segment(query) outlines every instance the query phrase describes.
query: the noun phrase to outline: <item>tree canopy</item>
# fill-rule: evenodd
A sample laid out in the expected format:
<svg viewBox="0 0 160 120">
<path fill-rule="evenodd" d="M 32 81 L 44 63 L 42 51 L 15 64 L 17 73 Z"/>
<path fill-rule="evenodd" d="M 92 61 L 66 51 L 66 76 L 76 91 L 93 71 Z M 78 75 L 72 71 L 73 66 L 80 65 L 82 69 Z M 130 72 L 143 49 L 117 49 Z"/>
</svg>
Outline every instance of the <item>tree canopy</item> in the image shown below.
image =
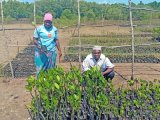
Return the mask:
<svg viewBox="0 0 160 120">
<path fill-rule="evenodd" d="M 93 2 L 87 2 L 83 0 L 80 3 L 81 18 L 83 19 L 92 20 L 101 20 L 103 16 L 104 20 L 128 20 L 129 18 L 129 12 L 127 8 L 123 7 L 127 5 L 118 3 L 112 4 L 100 4 Z M 77 14 L 77 0 L 39 0 L 37 1 L 36 2 L 36 17 L 38 21 L 42 20 L 43 16 L 43 14 L 47 11 L 48 11 L 52 12 L 55 18 L 59 21 L 64 22 L 64 20 L 71 20 L 76 21 L 78 15 Z M 34 7 L 33 3 L 24 2 L 20 2 L 16 0 L 9 0 L 7 1 L 3 1 L 4 17 L 6 18 L 10 18 L 18 20 L 22 18 L 28 18 L 33 21 L 33 7 Z M 141 10 L 134 10 L 133 13 L 133 19 L 136 20 L 141 20 L 148 19 L 151 17 L 151 13 L 153 19 L 159 19 L 160 17 L 160 13 L 152 12 Z M 141 1 L 137 4 L 132 3 L 132 6 L 140 8 L 142 8 L 142 7 L 156 10 L 160 10 L 160 2 L 156 2 L 156 1 L 151 3 L 145 4 Z"/>
</svg>

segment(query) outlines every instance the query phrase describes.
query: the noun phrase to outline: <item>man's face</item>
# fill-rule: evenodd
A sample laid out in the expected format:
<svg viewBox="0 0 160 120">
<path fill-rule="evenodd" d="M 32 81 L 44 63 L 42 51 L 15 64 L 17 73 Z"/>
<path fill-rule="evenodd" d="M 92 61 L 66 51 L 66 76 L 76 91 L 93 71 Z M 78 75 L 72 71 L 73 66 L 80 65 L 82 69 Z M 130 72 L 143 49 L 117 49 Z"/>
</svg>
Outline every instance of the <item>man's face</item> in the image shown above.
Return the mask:
<svg viewBox="0 0 160 120">
<path fill-rule="evenodd" d="M 48 20 L 45 20 L 44 22 L 44 26 L 47 28 L 51 28 L 52 26 L 52 21 Z"/>
<path fill-rule="evenodd" d="M 101 53 L 101 51 L 99 50 L 94 50 L 93 49 L 92 54 L 94 58 L 94 59 L 99 60 Z"/>
</svg>

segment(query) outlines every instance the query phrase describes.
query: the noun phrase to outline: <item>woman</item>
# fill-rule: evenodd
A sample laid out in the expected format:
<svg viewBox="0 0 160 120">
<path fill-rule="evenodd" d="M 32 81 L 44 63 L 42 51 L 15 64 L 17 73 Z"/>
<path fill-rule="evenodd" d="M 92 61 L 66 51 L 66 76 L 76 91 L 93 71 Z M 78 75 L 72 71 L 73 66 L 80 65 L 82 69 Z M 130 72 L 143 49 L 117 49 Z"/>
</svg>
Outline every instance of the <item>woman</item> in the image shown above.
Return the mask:
<svg viewBox="0 0 160 120">
<path fill-rule="evenodd" d="M 47 12 L 44 16 L 44 24 L 35 29 L 33 39 L 34 39 L 34 43 L 36 47 L 35 51 L 35 55 L 34 59 L 36 68 L 36 76 L 38 76 L 39 72 L 42 70 L 47 70 L 51 68 L 54 68 L 56 64 L 56 58 L 57 54 L 56 49 L 57 48 L 59 52 L 59 59 L 62 55 L 60 45 L 58 38 L 58 34 L 57 29 L 52 23 L 53 21 L 53 17 L 51 13 Z"/>
</svg>

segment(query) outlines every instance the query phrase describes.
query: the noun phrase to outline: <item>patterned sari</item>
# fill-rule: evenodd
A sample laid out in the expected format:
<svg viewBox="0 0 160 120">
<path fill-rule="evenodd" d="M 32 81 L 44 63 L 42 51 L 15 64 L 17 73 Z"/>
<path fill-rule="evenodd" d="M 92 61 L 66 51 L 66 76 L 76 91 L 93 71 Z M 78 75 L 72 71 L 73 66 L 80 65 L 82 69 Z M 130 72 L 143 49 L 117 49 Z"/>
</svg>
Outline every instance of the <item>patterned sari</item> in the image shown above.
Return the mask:
<svg viewBox="0 0 160 120">
<path fill-rule="evenodd" d="M 51 68 L 54 68 L 56 64 L 56 58 L 57 54 L 56 51 L 49 51 L 46 53 L 45 53 L 41 51 L 36 48 L 35 53 L 34 59 L 36 67 L 36 75 L 38 78 L 38 75 L 41 70 L 45 70 L 45 71 Z"/>
</svg>

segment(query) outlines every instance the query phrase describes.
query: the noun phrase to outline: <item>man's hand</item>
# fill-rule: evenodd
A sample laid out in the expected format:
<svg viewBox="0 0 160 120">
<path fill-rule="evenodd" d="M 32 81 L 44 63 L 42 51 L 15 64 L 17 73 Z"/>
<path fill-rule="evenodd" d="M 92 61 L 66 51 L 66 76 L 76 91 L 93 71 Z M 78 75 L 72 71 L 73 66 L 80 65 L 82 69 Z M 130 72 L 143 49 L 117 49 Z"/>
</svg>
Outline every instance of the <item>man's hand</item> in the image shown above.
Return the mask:
<svg viewBox="0 0 160 120">
<path fill-rule="evenodd" d="M 106 73 L 104 72 L 100 73 L 104 76 Z"/>
<path fill-rule="evenodd" d="M 114 70 L 114 66 L 113 68 L 109 68 L 103 72 L 102 73 L 103 77 L 106 73 L 107 74 L 113 71 Z"/>
</svg>

